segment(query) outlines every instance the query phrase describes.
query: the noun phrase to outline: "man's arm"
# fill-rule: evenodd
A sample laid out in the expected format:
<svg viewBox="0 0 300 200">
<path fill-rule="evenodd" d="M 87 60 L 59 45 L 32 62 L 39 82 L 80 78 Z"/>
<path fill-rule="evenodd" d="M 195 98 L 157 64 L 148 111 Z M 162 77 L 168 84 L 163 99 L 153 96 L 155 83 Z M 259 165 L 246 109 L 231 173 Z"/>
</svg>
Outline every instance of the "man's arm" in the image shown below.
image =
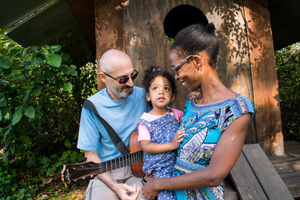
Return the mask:
<svg viewBox="0 0 300 200">
<path fill-rule="evenodd" d="M 116 180 L 113 177 L 110 172 L 105 172 L 107 173 L 100 174 L 96 176 L 103 182 L 113 191 L 117 194 L 120 199 L 133 200 L 137 198 L 140 192 L 140 188 L 132 187 L 125 184 L 118 184 Z M 97 151 L 85 151 L 85 157 L 87 158 L 87 162 L 91 161 L 95 163 L 101 163 L 102 161 L 98 155 Z"/>
</svg>

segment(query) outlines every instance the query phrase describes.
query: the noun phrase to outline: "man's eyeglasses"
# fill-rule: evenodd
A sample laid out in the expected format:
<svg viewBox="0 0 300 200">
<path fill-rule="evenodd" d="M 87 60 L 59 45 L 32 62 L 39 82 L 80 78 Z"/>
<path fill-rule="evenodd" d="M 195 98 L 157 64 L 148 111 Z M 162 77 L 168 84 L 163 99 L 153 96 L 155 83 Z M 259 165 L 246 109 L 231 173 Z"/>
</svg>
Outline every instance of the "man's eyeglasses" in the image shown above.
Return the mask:
<svg viewBox="0 0 300 200">
<path fill-rule="evenodd" d="M 119 82 L 119 84 L 124 84 L 128 82 L 131 77 L 132 81 L 137 77 L 138 73 L 139 72 L 134 69 L 134 71 L 131 75 L 130 77 L 126 77 L 118 78 L 118 79 L 113 77 L 108 74 L 104 72 L 103 73 L 109 77 Z"/>
</svg>

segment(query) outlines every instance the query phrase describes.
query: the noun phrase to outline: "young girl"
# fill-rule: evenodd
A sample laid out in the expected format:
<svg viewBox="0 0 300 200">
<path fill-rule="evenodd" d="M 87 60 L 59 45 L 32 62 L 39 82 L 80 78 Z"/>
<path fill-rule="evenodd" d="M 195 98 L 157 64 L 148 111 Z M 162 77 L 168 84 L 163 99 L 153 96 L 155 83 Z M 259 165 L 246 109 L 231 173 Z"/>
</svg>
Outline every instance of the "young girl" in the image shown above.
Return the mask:
<svg viewBox="0 0 300 200">
<path fill-rule="evenodd" d="M 171 109 L 168 107 L 170 103 L 174 101 L 176 90 L 175 81 L 172 75 L 159 67 L 151 66 L 145 72 L 145 76 L 143 82 L 143 84 L 146 90 L 146 96 L 148 103 L 154 108 L 148 113 L 143 113 L 138 124 L 139 135 L 138 139 L 144 152 L 143 161 L 144 163 L 143 170 L 147 175 L 154 174 L 155 179 L 160 178 L 165 178 L 170 177 L 175 163 L 176 155 L 176 149 L 179 147 L 180 143 L 183 140 L 184 130 L 178 130 L 182 117 L 182 111 Z M 176 199 L 174 195 L 174 191 L 161 191 L 158 196 L 158 200 L 169 199 Z"/>
</svg>

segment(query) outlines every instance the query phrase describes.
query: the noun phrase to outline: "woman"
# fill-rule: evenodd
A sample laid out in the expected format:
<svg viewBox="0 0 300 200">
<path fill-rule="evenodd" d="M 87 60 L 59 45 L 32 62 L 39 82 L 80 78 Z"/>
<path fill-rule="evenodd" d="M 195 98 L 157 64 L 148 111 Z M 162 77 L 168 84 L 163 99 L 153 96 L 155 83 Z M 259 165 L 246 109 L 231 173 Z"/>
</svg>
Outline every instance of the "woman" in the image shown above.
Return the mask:
<svg viewBox="0 0 300 200">
<path fill-rule="evenodd" d="M 180 128 L 185 130 L 185 135 L 178 152 L 172 178 L 156 179 L 149 180 L 142 188 L 144 195 L 149 199 L 153 199 L 161 190 L 175 190 L 176 199 L 224 199 L 224 180 L 236 162 L 241 152 L 246 134 L 248 125 L 254 113 L 253 103 L 248 99 L 232 91 L 222 84 L 218 76 L 216 69 L 216 64 L 219 47 L 219 43 L 215 33 L 215 26 L 211 23 L 206 26 L 195 24 L 181 30 L 175 37 L 169 56 L 176 79 L 181 83 L 181 85 L 190 91 L 200 90 L 200 95 L 192 99 L 188 99 L 185 106 L 184 113 Z"/>
</svg>

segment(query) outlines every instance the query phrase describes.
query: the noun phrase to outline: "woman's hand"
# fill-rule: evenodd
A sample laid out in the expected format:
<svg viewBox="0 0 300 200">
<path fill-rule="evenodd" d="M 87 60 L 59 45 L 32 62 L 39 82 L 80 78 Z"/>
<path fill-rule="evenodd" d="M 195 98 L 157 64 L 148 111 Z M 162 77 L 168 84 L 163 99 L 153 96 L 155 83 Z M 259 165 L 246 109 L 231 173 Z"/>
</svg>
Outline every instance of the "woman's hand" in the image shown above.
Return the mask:
<svg viewBox="0 0 300 200">
<path fill-rule="evenodd" d="M 155 198 L 159 193 L 160 191 L 155 190 L 155 179 L 151 178 L 149 178 L 148 180 L 147 178 L 147 182 L 142 188 L 142 192 L 145 197 L 150 200 Z"/>
<path fill-rule="evenodd" d="M 178 130 L 175 135 L 171 143 L 171 144 L 173 148 L 174 149 L 178 149 L 180 145 L 180 142 L 184 141 L 183 140 L 183 138 L 182 138 L 184 135 L 185 134 L 184 129 L 180 129 L 182 130 Z"/>
<path fill-rule="evenodd" d="M 136 200 L 138 198 L 140 191 L 140 187 L 137 188 L 135 184 L 133 187 L 126 184 L 118 184 L 119 190 L 117 191 L 119 191 L 117 195 L 118 195 L 121 200 Z"/>
</svg>

